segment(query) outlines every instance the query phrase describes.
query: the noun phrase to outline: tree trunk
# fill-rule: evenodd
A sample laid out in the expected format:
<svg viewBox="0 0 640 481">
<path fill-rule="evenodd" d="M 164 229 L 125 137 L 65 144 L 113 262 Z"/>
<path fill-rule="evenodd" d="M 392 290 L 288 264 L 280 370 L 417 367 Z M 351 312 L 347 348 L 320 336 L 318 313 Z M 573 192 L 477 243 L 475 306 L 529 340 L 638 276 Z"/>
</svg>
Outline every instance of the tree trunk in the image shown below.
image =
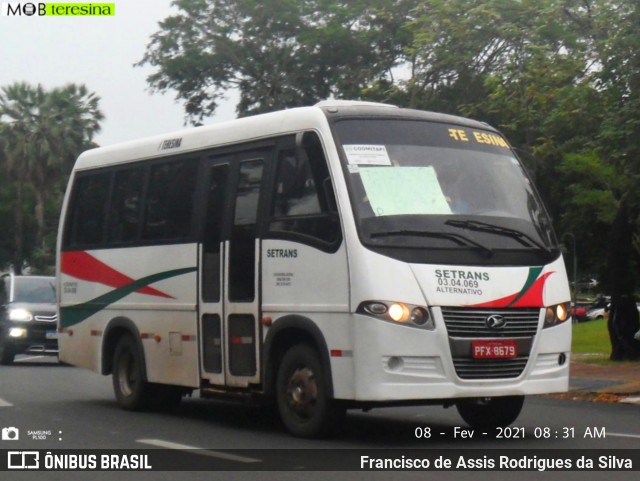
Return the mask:
<svg viewBox="0 0 640 481">
<path fill-rule="evenodd" d="M 639 315 L 633 295 L 635 288 L 635 278 L 632 268 L 632 239 L 634 227 L 630 220 L 632 218 L 625 200 L 621 203 L 611 228 L 607 263 L 608 267 L 608 284 L 611 295 L 611 306 L 609 314 L 608 327 L 612 350 L 610 359 L 615 361 L 640 359 L 640 342 L 634 339 L 634 335 L 640 327 Z"/>
<path fill-rule="evenodd" d="M 39 188 L 35 188 L 36 205 L 35 206 L 35 217 L 37 225 L 36 244 L 38 248 L 45 248 L 43 243 L 46 232 L 45 219 L 45 215 L 46 195 L 43 189 Z"/>
<path fill-rule="evenodd" d="M 23 184 L 19 180 L 16 184 L 15 218 L 14 245 L 13 257 L 12 262 L 14 273 L 18 275 L 22 274 L 23 254 L 24 224 L 24 212 L 23 205 L 24 201 L 23 196 Z"/>
<path fill-rule="evenodd" d="M 636 302 L 633 296 L 623 295 L 616 302 L 612 296 L 612 305 L 609 314 L 608 326 L 612 347 L 611 360 L 619 361 L 626 360 L 636 360 L 640 359 L 640 342 L 634 339 L 634 335 L 638 330 L 640 321 L 640 317 L 637 308 Z"/>
</svg>

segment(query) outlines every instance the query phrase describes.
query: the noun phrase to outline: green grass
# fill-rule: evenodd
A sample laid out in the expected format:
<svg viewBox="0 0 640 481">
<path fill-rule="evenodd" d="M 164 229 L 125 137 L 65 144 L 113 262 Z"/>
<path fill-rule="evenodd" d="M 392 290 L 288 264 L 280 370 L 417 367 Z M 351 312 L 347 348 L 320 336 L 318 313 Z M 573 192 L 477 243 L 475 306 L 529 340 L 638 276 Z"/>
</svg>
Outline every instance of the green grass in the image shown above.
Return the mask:
<svg viewBox="0 0 640 481">
<path fill-rule="evenodd" d="M 611 348 L 606 319 L 590 321 L 577 324 L 573 324 L 572 347 L 573 359 L 594 364 L 621 366 L 628 365 L 639 366 L 638 361 L 612 361 L 609 359 L 611 352 Z"/>
<path fill-rule="evenodd" d="M 611 352 L 611 346 L 607 326 L 607 321 L 603 319 L 584 322 L 573 325 L 572 350 L 573 354 L 592 354 L 596 357 L 608 357 Z"/>
</svg>

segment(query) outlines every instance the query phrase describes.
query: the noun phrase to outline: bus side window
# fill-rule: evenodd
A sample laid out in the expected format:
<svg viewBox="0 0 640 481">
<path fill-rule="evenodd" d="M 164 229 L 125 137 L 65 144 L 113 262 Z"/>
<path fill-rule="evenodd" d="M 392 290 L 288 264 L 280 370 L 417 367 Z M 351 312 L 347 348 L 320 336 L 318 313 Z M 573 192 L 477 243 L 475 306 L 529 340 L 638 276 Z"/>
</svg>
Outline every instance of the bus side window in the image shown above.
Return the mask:
<svg viewBox="0 0 640 481">
<path fill-rule="evenodd" d="M 107 243 L 114 243 L 118 244 L 136 241 L 138 231 L 143 181 L 143 168 L 136 168 L 115 172 L 114 184 L 108 219 L 107 234 Z"/>
<path fill-rule="evenodd" d="M 301 215 L 320 214 L 321 210 L 318 198 L 317 188 L 310 169 L 306 152 L 302 152 L 298 157 L 294 148 L 279 152 L 274 209 L 273 216 L 282 217 Z"/>
<path fill-rule="evenodd" d="M 303 149 L 286 149 L 279 152 L 269 229 L 271 233 L 282 235 L 291 234 L 295 237 L 303 236 L 318 241 L 322 244 L 334 244 L 340 241 L 341 235 L 332 185 L 324 153 L 319 139 L 315 133 L 308 132 L 303 135 Z"/>
<path fill-rule="evenodd" d="M 151 170 L 148 195 L 146 201 L 146 215 L 143 239 L 156 241 L 185 239 L 191 235 L 192 218 L 198 162 L 194 159 L 179 161 L 175 161 L 154 166 Z"/>
<path fill-rule="evenodd" d="M 229 255 L 229 300 L 239 302 L 252 302 L 255 297 L 255 264 L 256 228 L 259 209 L 260 190 L 264 166 L 264 162 L 262 158 L 243 160 L 240 165 L 239 178 L 236 192 L 234 222 L 231 234 L 231 245 Z"/>
<path fill-rule="evenodd" d="M 100 173 L 79 177 L 76 181 L 72 203 L 70 220 L 65 241 L 65 246 L 94 246 L 102 243 L 110 183 L 111 173 Z"/>
</svg>

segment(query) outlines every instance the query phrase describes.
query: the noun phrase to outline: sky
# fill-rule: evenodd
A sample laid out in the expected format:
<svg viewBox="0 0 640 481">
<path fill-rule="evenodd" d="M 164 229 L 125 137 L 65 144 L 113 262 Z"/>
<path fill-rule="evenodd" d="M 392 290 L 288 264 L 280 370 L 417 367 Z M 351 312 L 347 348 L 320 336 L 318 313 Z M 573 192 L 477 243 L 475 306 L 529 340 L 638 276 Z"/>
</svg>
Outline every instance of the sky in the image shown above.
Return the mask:
<svg viewBox="0 0 640 481">
<path fill-rule="evenodd" d="M 152 34 L 159 30 L 158 22 L 175 12 L 171 5 L 171 0 L 108 0 L 115 5 L 115 17 L 14 17 L 0 16 L 0 88 L 21 80 L 34 85 L 41 84 L 48 89 L 71 83 L 81 83 L 101 97 L 100 107 L 105 116 L 101 132 L 93 139 L 102 146 L 184 128 L 184 109 L 175 99 L 175 92 L 170 91 L 164 94 L 150 92 L 145 78 L 154 70 L 150 67 L 133 67 L 143 56 Z M 204 122 L 209 123 L 236 118 L 234 98 L 220 105 L 215 117 Z M 60 0 L 52 3 L 64 3 Z"/>
</svg>

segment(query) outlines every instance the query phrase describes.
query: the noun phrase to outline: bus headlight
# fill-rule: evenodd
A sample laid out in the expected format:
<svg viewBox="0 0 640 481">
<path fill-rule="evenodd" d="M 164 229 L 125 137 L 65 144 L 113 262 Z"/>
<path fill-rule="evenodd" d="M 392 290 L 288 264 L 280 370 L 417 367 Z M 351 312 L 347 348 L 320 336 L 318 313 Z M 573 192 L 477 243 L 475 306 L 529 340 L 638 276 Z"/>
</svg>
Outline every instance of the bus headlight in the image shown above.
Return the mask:
<svg viewBox="0 0 640 481">
<path fill-rule="evenodd" d="M 436 328 L 427 308 L 398 302 L 382 301 L 367 301 L 360 304 L 356 312 L 370 316 L 379 319 L 409 326 L 422 328 L 432 330 Z"/>
<path fill-rule="evenodd" d="M 21 308 L 17 308 L 9 310 L 9 320 L 16 322 L 30 322 L 33 318 L 31 312 L 25 309 Z"/>
<path fill-rule="evenodd" d="M 406 305 L 399 303 L 393 303 L 389 308 L 389 316 L 393 321 L 400 322 L 405 322 L 409 319 L 410 315 L 409 309 Z"/>
<path fill-rule="evenodd" d="M 552 327 L 561 323 L 565 321 L 569 318 L 569 303 L 563 303 L 551 306 L 546 308 L 544 324 L 544 328 Z"/>
</svg>

